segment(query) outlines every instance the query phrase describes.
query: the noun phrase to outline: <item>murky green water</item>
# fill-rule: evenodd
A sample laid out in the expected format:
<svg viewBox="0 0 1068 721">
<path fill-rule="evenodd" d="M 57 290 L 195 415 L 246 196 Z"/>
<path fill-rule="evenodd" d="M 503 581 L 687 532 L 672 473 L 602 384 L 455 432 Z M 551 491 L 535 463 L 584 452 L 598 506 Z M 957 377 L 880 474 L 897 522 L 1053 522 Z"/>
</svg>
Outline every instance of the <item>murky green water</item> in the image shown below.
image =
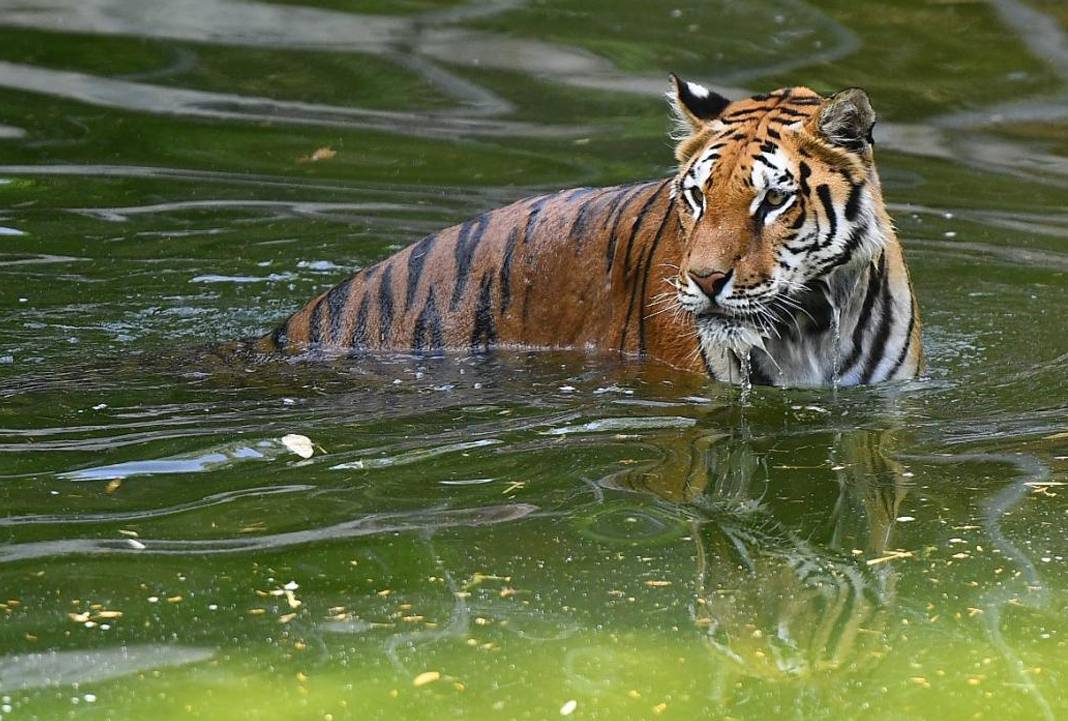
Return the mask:
<svg viewBox="0 0 1068 721">
<path fill-rule="evenodd" d="M 1068 717 L 1068 486 L 1068 41 L 1060 2 L 846 2 L 620 1 L 289 0 L 273 4 L 220 0 L 0 0 L 0 718 L 19 719 L 554 719 L 1052 719 Z M 853 83 L 868 88 L 883 119 L 876 134 L 887 195 L 906 245 L 926 323 L 927 373 L 912 384 L 833 392 L 757 390 L 750 396 L 658 367 L 569 354 L 248 364 L 198 352 L 200 345 L 262 332 L 317 291 L 434 229 L 536 191 L 661 176 L 670 170 L 662 92 L 669 69 L 740 92 L 797 83 L 828 92 Z M 311 437 L 317 455 L 304 461 L 280 443 L 289 432 Z"/>
</svg>

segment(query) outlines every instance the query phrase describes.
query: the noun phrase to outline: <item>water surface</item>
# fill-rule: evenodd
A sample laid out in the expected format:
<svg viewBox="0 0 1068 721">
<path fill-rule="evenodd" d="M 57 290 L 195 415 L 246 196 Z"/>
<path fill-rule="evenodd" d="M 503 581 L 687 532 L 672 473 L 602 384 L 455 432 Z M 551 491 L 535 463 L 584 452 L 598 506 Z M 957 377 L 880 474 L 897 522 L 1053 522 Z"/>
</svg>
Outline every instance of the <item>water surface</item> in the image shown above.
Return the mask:
<svg viewBox="0 0 1068 721">
<path fill-rule="evenodd" d="M 1067 715 L 1068 517 L 1068 249 L 1068 17 L 1058 2 L 892 3 L 877 12 L 847 0 L 672 3 L 409 0 L 0 1 L 0 718 L 13 719 L 612 719 L 1056 719 Z M 317 292 L 433 230 L 512 200 L 553 189 L 657 177 L 671 172 L 662 91 L 672 69 L 736 94 L 801 83 L 825 93 L 853 84 L 869 89 L 880 117 L 877 158 L 921 302 L 929 367 L 914 383 L 837 391 L 755 390 L 748 395 L 652 364 L 562 352 L 479 357 L 298 360 L 266 364 L 203 350 L 214 342 L 261 333 Z M 316 454 L 303 460 L 280 440 L 292 432 L 311 438 Z"/>
</svg>

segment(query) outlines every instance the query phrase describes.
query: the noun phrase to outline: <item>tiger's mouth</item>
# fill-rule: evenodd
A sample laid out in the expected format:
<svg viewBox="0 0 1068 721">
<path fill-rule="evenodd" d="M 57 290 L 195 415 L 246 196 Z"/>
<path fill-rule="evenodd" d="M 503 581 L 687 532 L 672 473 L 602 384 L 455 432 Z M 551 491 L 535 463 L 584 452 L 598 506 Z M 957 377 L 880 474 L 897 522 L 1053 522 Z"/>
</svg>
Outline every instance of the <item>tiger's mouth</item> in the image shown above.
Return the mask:
<svg viewBox="0 0 1068 721">
<path fill-rule="evenodd" d="M 699 338 L 702 344 L 709 348 L 717 346 L 726 347 L 739 354 L 746 354 L 754 347 L 763 349 L 765 341 L 769 336 L 768 330 L 759 326 L 756 321 L 756 316 L 752 316 L 712 311 L 708 311 L 694 315 Z"/>
<path fill-rule="evenodd" d="M 701 344 L 708 350 L 726 347 L 740 355 L 746 354 L 753 348 L 764 349 L 766 340 L 778 334 L 777 326 L 785 319 L 779 305 L 787 306 L 791 303 L 772 291 L 762 293 L 760 299 L 751 296 L 738 301 L 728 298 L 718 298 L 700 290 L 692 280 L 684 283 L 680 277 L 675 283 L 677 307 L 693 317 Z"/>
</svg>

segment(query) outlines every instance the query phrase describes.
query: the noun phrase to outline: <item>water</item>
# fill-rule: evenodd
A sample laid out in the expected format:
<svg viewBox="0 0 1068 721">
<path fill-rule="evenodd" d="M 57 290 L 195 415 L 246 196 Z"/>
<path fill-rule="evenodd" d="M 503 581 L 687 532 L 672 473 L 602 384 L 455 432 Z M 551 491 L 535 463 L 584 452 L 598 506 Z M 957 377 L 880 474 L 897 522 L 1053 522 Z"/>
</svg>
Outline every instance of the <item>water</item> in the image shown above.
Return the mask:
<svg viewBox="0 0 1068 721">
<path fill-rule="evenodd" d="M 833 332 L 832 337 L 833 368 L 832 373 L 832 388 L 835 392 L 839 389 L 840 383 L 841 349 L 841 311 L 839 307 L 834 307 L 831 315 Z"/>
<path fill-rule="evenodd" d="M 0 717 L 16 719 L 552 719 L 848 719 L 1052 719 L 1066 717 L 1068 463 L 1066 187 L 1068 183 L 1068 17 L 1055 2 L 895 3 L 876 14 L 850 2 L 572 3 L 343 0 L 0 3 Z M 499 354 L 485 358 L 329 360 L 258 364 L 205 347 L 263 331 L 316 292 L 432 230 L 517 198 L 567 186 L 606 184 L 659 176 L 670 169 L 662 93 L 670 69 L 734 92 L 802 82 L 826 93 L 852 84 L 868 88 L 881 119 L 875 135 L 887 199 L 906 247 L 924 318 L 928 369 L 909 385 L 818 391 L 736 390 L 659 367 L 582 354 Z M 304 460 L 280 440 L 289 433 L 309 437 L 315 454 Z"/>
</svg>

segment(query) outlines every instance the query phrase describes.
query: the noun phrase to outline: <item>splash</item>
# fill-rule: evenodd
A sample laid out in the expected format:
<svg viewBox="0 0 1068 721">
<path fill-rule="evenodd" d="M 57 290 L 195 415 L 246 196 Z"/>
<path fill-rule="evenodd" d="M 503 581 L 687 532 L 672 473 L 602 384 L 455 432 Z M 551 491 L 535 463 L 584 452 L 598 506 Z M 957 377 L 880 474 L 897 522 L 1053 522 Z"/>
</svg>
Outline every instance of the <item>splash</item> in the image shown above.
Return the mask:
<svg viewBox="0 0 1068 721">
<path fill-rule="evenodd" d="M 832 324 L 833 336 L 831 354 L 832 352 L 832 387 L 833 391 L 838 391 L 840 384 L 841 362 L 841 309 L 835 306 L 832 313 Z"/>
<path fill-rule="evenodd" d="M 740 401 L 744 404 L 748 404 L 753 389 L 753 385 L 751 375 L 752 363 L 751 348 L 747 348 L 738 355 L 740 374 L 741 374 L 740 383 L 741 390 Z"/>
</svg>

